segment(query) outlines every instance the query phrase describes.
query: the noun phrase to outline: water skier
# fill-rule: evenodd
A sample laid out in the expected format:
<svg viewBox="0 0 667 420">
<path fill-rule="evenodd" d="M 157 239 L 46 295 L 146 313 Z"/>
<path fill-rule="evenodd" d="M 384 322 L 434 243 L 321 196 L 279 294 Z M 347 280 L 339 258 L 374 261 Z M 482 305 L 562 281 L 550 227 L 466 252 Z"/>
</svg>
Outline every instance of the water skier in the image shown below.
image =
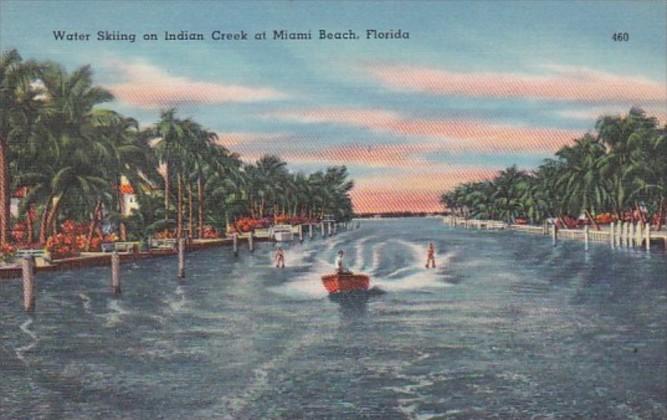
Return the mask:
<svg viewBox="0 0 667 420">
<path fill-rule="evenodd" d="M 276 264 L 276 268 L 284 268 L 285 266 L 284 252 L 282 248 L 283 247 L 278 247 L 275 257 Z"/>
<path fill-rule="evenodd" d="M 436 267 L 434 255 L 435 253 L 434 246 L 432 242 L 430 242 L 428 247 L 427 254 L 426 268 L 428 269 L 430 264 L 432 269 Z"/>
</svg>

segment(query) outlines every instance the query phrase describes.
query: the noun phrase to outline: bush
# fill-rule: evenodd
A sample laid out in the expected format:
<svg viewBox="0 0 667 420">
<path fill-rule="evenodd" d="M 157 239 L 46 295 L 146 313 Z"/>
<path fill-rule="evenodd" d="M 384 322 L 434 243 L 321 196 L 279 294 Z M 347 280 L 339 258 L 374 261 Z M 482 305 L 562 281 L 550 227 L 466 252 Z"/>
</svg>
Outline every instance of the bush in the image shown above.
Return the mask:
<svg viewBox="0 0 667 420">
<path fill-rule="evenodd" d="M 12 261 L 16 254 L 16 248 L 9 244 L 4 244 L 0 249 L 0 262 L 5 263 Z"/>
<path fill-rule="evenodd" d="M 203 234 L 202 238 L 207 239 L 212 239 L 219 238 L 220 236 L 216 229 L 211 226 L 207 225 L 203 227 Z"/>
<path fill-rule="evenodd" d="M 59 259 L 73 257 L 79 255 L 81 249 L 80 245 L 82 242 L 85 246 L 85 234 L 82 240 L 80 240 L 80 234 L 78 237 L 72 233 L 59 233 L 48 238 L 46 246 L 47 251 L 48 251 L 53 259 Z"/>
</svg>

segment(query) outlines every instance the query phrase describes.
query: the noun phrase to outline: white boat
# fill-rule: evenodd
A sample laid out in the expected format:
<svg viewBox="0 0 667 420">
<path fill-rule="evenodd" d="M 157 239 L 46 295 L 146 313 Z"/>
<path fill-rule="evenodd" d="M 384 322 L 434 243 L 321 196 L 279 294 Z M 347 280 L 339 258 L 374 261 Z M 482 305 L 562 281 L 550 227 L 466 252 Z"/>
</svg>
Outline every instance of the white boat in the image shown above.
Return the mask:
<svg viewBox="0 0 667 420">
<path fill-rule="evenodd" d="M 272 232 L 271 234 L 274 240 L 278 242 L 285 242 L 292 241 L 294 237 L 292 230 L 292 225 L 276 225 L 272 227 Z"/>
</svg>

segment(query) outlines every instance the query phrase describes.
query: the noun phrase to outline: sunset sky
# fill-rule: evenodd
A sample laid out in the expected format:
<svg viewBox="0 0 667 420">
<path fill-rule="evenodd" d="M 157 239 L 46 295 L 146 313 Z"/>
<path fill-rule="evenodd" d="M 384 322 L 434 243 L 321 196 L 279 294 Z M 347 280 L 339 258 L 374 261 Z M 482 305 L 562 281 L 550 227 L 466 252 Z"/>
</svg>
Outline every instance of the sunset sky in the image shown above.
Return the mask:
<svg viewBox="0 0 667 420">
<path fill-rule="evenodd" d="M 24 58 L 58 61 L 70 70 L 91 63 L 98 84 L 109 89 L 117 99 L 107 106 L 138 119 L 145 126 L 157 121 L 160 109 L 176 107 L 182 117 L 191 117 L 220 135 L 220 142 L 250 162 L 267 153 L 280 155 L 294 169 L 310 172 L 332 165 L 346 165 L 355 181 L 353 200 L 357 212 L 398 211 L 438 211 L 438 195 L 460 182 L 483 179 L 512 164 L 530 170 L 563 145 L 592 129 L 599 114 L 626 112 L 633 104 L 667 122 L 666 2 L 550 2 L 546 1 L 470 2 L 298 2 L 92 2 L 33 2 L 0 0 L 0 48 L 17 48 Z M 411 39 L 389 40 L 366 40 L 366 29 L 408 31 Z M 273 41 L 271 31 L 283 29 L 293 32 L 312 32 L 313 40 Z M 177 32 L 181 30 L 203 33 L 205 41 L 164 41 L 164 31 Z M 137 34 L 137 41 L 96 41 L 96 32 L 102 30 Z M 318 30 L 345 32 L 352 29 L 361 39 L 318 41 Z M 53 30 L 91 33 L 91 41 L 55 41 Z M 216 41 L 209 38 L 212 31 L 249 33 L 248 41 Z M 629 42 L 613 42 L 613 32 L 628 32 Z M 142 41 L 143 33 L 158 33 L 159 41 Z M 267 31 L 267 41 L 252 40 L 254 33 Z"/>
</svg>

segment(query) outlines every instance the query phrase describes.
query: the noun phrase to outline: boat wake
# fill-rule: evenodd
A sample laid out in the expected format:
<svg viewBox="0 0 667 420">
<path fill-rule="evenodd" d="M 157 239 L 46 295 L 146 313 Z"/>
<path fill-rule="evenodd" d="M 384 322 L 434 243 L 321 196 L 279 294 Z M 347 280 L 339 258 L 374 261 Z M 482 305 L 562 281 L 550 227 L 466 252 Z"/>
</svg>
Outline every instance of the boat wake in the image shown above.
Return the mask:
<svg viewBox="0 0 667 420">
<path fill-rule="evenodd" d="M 121 306 L 118 300 L 114 299 L 110 299 L 107 306 L 111 311 L 106 316 L 106 327 L 112 327 L 120 323 L 123 316 L 129 314 L 130 312 L 122 307 Z"/>
<path fill-rule="evenodd" d="M 183 286 L 179 284 L 175 289 L 174 298 L 168 299 L 166 303 L 168 304 L 169 308 L 172 312 L 181 312 L 187 304 L 187 300 Z"/>
<path fill-rule="evenodd" d="M 427 253 L 427 246 L 414 243 L 399 239 L 392 239 L 373 246 L 373 268 L 370 273 L 372 277 L 371 283 L 385 291 L 400 291 L 433 288 L 441 288 L 448 284 L 441 281 L 444 275 L 443 268 L 447 266 L 453 254 L 446 254 L 438 257 L 438 269 L 426 269 L 424 265 Z"/>
<path fill-rule="evenodd" d="M 92 315 L 93 314 L 91 310 L 91 299 L 88 295 L 84 293 L 80 293 L 79 296 L 82 301 L 82 305 L 85 312 Z"/>
<path fill-rule="evenodd" d="M 337 240 L 327 244 L 319 257 L 314 256 L 318 250 L 295 250 L 291 253 L 286 253 L 286 267 L 308 267 L 307 271 L 297 275 L 291 281 L 271 289 L 273 292 L 293 298 L 320 299 L 328 295 L 321 281 L 321 275 L 333 272 L 333 261 L 337 250 L 343 248 L 351 257 L 350 271 L 368 274 L 371 278 L 371 286 L 384 291 L 401 291 L 434 288 L 442 289 L 450 284 L 443 281 L 445 275 L 443 268 L 447 266 L 454 255 L 450 252 L 436 257 L 438 269 L 426 269 L 424 265 L 427 253 L 427 246 L 417 244 L 401 239 L 391 239 L 383 241 L 374 236 L 361 239 L 354 243 L 345 245 Z"/>
<path fill-rule="evenodd" d="M 26 345 L 20 347 L 15 350 L 16 356 L 21 361 L 27 366 L 28 364 L 24 354 L 32 349 L 38 344 L 39 340 L 38 336 L 31 330 L 30 331 L 29 326 L 33 324 L 33 319 L 29 318 L 24 322 L 20 326 L 20 330 L 30 337 L 32 341 Z"/>
</svg>

